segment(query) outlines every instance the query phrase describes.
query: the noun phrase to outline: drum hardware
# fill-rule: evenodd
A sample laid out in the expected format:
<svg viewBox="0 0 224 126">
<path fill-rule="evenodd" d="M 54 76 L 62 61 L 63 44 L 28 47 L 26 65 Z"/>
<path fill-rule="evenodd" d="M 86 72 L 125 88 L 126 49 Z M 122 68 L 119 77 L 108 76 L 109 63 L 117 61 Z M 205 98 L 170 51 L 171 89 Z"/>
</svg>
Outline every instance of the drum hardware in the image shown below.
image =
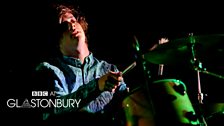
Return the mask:
<svg viewBox="0 0 224 126">
<path fill-rule="evenodd" d="M 196 116 L 195 112 L 189 111 L 191 112 L 186 112 L 185 115 L 185 117 L 192 121 L 197 122 L 198 121 L 198 117 Z"/>
<path fill-rule="evenodd" d="M 186 57 L 189 57 L 190 54 L 190 63 L 193 67 L 194 69 L 197 73 L 197 81 L 198 93 L 197 98 L 199 102 L 199 106 L 203 104 L 203 94 L 201 90 L 200 72 L 201 73 L 203 73 L 211 75 L 223 79 L 224 77 L 220 75 L 207 71 L 206 69 L 202 67 L 202 62 L 201 62 L 197 59 L 199 55 L 200 56 L 204 56 L 204 52 L 208 50 L 209 48 L 213 48 L 217 49 L 217 48 L 221 43 L 224 37 L 224 34 L 220 34 L 201 36 L 193 36 L 193 33 L 190 33 L 188 37 L 179 39 L 173 40 L 167 43 L 159 44 L 155 45 L 149 52 L 143 55 L 144 59 L 149 62 L 155 64 L 159 64 L 159 69 L 158 74 L 159 76 L 163 74 L 163 70 L 164 64 L 174 64 L 182 62 L 186 60 Z M 201 113 L 199 111 L 199 115 L 203 125 L 207 126 L 205 119 Z M 177 88 L 177 91 L 182 89 L 184 88 Z M 174 99 L 171 96 L 170 99 Z M 196 51 L 198 51 L 197 53 L 196 55 Z"/>
<path fill-rule="evenodd" d="M 202 63 L 199 61 L 198 60 L 196 57 L 195 50 L 195 45 L 196 41 L 193 35 L 193 33 L 190 33 L 189 35 L 190 45 L 191 57 L 192 55 L 191 59 L 190 59 L 193 66 L 193 68 L 202 68 Z M 203 94 L 201 90 L 200 74 L 200 73 L 199 69 L 195 69 L 197 73 L 197 77 L 198 91 L 198 98 L 199 104 L 203 104 Z"/>
<path fill-rule="evenodd" d="M 149 101 L 151 106 L 152 106 L 152 108 L 154 108 L 151 99 L 150 87 L 149 86 L 151 85 L 149 85 L 151 78 L 150 72 L 146 65 L 146 59 L 145 61 L 144 56 L 141 51 L 139 42 L 136 36 L 134 34 L 133 39 L 134 37 L 133 47 L 136 52 L 137 56 L 136 60 L 137 64 L 140 64 L 141 65 L 141 69 L 142 69 L 145 82 L 145 84 L 143 85 L 145 88 L 148 98 Z M 151 113 L 155 113 L 154 111 Z M 151 109 L 153 110 L 155 109 L 153 109 Z"/>
<path fill-rule="evenodd" d="M 190 52 L 190 63 L 193 67 L 197 74 L 197 82 L 198 92 L 197 98 L 200 106 L 199 107 L 203 104 L 203 94 L 201 90 L 200 72 L 201 73 L 203 73 L 211 75 L 219 78 L 224 79 L 224 76 L 219 75 L 208 71 L 204 68 L 202 66 L 202 62 L 198 60 L 198 56 L 206 56 L 202 54 L 209 49 L 207 48 L 214 48 L 214 47 L 219 45 L 220 41 L 224 38 L 224 34 L 220 34 L 203 36 L 193 36 L 193 33 L 190 33 L 188 37 L 174 40 L 168 43 L 158 44 L 154 49 L 147 53 L 143 55 L 141 53 L 140 47 L 137 39 L 134 35 L 135 42 L 133 45 L 136 51 L 138 56 L 137 61 L 142 66 L 146 80 L 150 80 L 151 76 L 148 74 L 148 70 L 145 65 L 145 61 L 156 64 L 159 64 L 159 68 L 158 75 L 162 75 L 163 73 L 163 69 L 164 65 L 169 64 L 174 64 L 185 61 L 186 59 L 186 55 L 188 58 L 189 54 L 189 50 Z M 203 115 L 200 111 L 198 116 L 196 116 L 194 110 L 192 111 L 186 111 L 183 117 L 179 115 L 180 117 L 185 118 L 186 118 L 191 121 L 195 121 L 199 120 L 200 125 L 207 126 L 207 121 L 206 123 L 205 119 Z M 186 94 L 185 89 L 183 86 L 179 85 L 177 86 L 173 86 L 173 90 L 181 95 L 182 95 Z M 171 95 L 167 95 L 167 97 L 172 96 L 172 97 L 166 99 L 170 99 L 169 101 L 175 100 L 176 98 Z M 146 82 L 145 86 L 148 86 L 148 82 Z M 146 87 L 147 90 L 150 88 Z M 203 47 L 199 49 L 198 50 L 199 47 Z M 149 93 L 150 91 L 146 91 Z M 197 55 L 196 53 L 197 50 Z"/>
<path fill-rule="evenodd" d="M 173 87 L 175 91 L 182 95 L 186 94 L 186 87 L 182 84 L 178 85 L 174 85 Z"/>
<path fill-rule="evenodd" d="M 146 66 L 146 62 L 143 58 L 141 53 L 140 46 L 136 37 L 137 36 L 134 36 L 134 40 L 133 47 L 136 52 L 136 57 L 135 55 L 136 60 L 130 65 L 122 71 L 123 75 L 125 75 L 131 70 L 135 67 L 138 66 L 143 73 L 144 79 L 144 84 L 135 88 L 130 90 L 127 95 L 127 97 L 123 100 L 122 104 L 122 108 L 124 109 L 126 120 L 125 125 L 130 126 L 140 125 L 143 126 L 154 126 L 154 110 L 152 102 L 150 97 L 151 95 L 149 91 L 148 90 L 150 89 L 148 80 L 150 80 L 151 76 L 148 74 L 150 73 L 147 68 Z"/>
<path fill-rule="evenodd" d="M 162 76 L 163 75 L 164 65 L 165 64 L 159 64 L 158 72 L 158 76 Z"/>
<path fill-rule="evenodd" d="M 198 60 L 196 56 L 195 47 L 196 39 L 194 37 L 193 33 L 190 33 L 189 36 L 190 48 L 191 56 L 192 56 L 190 60 L 192 64 L 193 68 L 202 68 L 202 63 Z M 197 81 L 198 93 L 197 97 L 198 95 L 199 108 L 203 103 L 203 94 L 201 88 L 200 73 L 199 69 L 195 69 L 197 74 Z M 207 123 L 203 115 L 204 114 L 201 114 L 200 110 L 199 112 L 199 119 L 201 119 L 203 125 L 207 126 Z"/>
<path fill-rule="evenodd" d="M 190 46 L 192 56 L 191 59 L 191 63 L 193 67 L 193 68 L 197 73 L 198 94 L 199 110 L 199 118 L 201 119 L 202 123 L 202 125 L 207 126 L 207 124 L 208 118 L 205 118 L 201 111 L 200 110 L 203 103 L 203 98 L 204 98 L 201 88 L 200 73 L 204 73 L 221 79 L 224 79 L 224 76 L 219 75 L 208 71 L 207 72 L 206 68 L 203 68 L 202 63 L 202 62 L 197 59 L 196 56 L 195 51 L 196 53 L 195 45 L 196 41 L 193 35 L 193 33 L 191 33 L 189 34 Z"/>
<path fill-rule="evenodd" d="M 163 76 L 163 74 L 164 64 L 159 64 L 158 75 L 159 76 Z M 169 40 L 165 38 L 161 38 L 159 41 L 159 45 L 169 42 Z"/>
<path fill-rule="evenodd" d="M 190 101 L 186 92 L 186 88 L 182 82 L 177 80 L 176 82 L 176 80 L 169 82 L 169 80 L 161 80 L 161 82 L 157 81 L 150 83 L 151 85 L 146 81 L 146 83 L 145 83 L 148 95 L 149 96 L 153 95 L 153 97 L 149 99 L 152 105 L 153 115 L 156 115 L 155 120 L 165 119 L 160 121 L 159 121 L 155 123 L 165 122 L 169 120 L 170 121 L 174 124 L 186 124 L 195 125 L 199 124 L 199 121 Z M 135 42 L 133 45 L 138 54 L 139 59 L 138 57 L 139 64 L 141 64 L 146 78 L 145 80 L 150 80 L 150 76 L 147 74 L 148 69 L 145 65 L 145 63 L 148 59 L 144 57 L 146 55 L 142 55 L 140 51 L 140 47 L 137 39 L 134 35 Z M 159 86 L 159 90 L 164 90 L 159 93 L 153 91 L 157 91 L 157 89 L 155 85 L 162 85 L 157 83 L 163 83 L 167 86 L 167 85 L 171 84 L 171 88 L 165 87 L 165 92 L 163 87 Z M 160 66 L 158 74 L 162 76 L 163 67 L 164 63 L 161 63 Z M 165 110 L 163 108 L 166 103 L 170 103 L 171 107 L 169 105 L 165 107 Z M 167 111 L 165 115 L 162 110 L 166 111 Z M 163 117 L 164 115 L 168 116 L 169 117 Z M 175 95 L 171 94 L 175 92 Z M 126 106 L 129 107 L 128 103 Z M 161 102 L 165 104 L 160 104 Z M 148 85 L 149 86 L 151 87 L 149 89 Z M 170 94 L 169 90 L 170 91 L 172 92 Z M 156 101 L 159 100 L 159 102 Z M 151 89 L 150 91 L 148 90 Z M 158 98 L 161 97 L 163 98 Z M 177 119 L 172 119 L 175 118 Z"/>
<path fill-rule="evenodd" d="M 207 68 L 204 67 L 202 67 L 202 62 L 199 61 L 194 62 L 193 64 L 195 64 L 193 66 L 195 71 L 196 70 L 196 71 L 200 71 L 201 73 L 207 74 L 219 78 L 219 79 L 224 79 L 224 76 L 222 75 L 214 73 L 207 70 Z M 196 62 L 198 62 L 196 63 Z M 196 64 L 196 65 L 195 65 Z"/>
<path fill-rule="evenodd" d="M 145 60 L 151 63 L 156 64 L 177 64 L 181 62 L 185 62 L 186 60 L 186 56 L 188 56 L 189 50 L 189 41 L 189 37 L 183 37 L 185 38 L 180 38 L 172 40 L 168 40 L 170 41 L 165 43 L 154 45 L 154 47 L 150 49 L 151 50 L 143 55 L 143 56 Z M 220 53 L 223 49 L 224 34 L 213 34 L 209 35 L 204 35 L 194 36 L 194 42 L 195 40 L 194 47 L 197 51 L 197 57 L 203 57 L 207 56 L 204 54 L 210 50 Z"/>
</svg>

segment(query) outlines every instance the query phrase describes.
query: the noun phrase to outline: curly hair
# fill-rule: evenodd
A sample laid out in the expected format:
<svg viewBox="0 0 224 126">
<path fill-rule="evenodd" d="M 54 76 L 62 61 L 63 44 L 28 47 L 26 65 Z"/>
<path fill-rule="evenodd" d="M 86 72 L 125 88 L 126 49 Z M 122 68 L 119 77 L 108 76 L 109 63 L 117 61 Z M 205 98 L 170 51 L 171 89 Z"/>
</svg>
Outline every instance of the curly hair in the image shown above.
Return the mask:
<svg viewBox="0 0 224 126">
<path fill-rule="evenodd" d="M 77 8 L 76 10 L 73 6 L 69 5 L 68 6 L 60 4 L 61 5 L 57 5 L 56 7 L 58 20 L 61 16 L 62 15 L 64 15 L 66 13 L 70 13 L 74 15 L 74 16 L 80 24 L 84 31 L 86 33 L 88 29 L 88 24 L 83 13 L 80 11 L 78 7 Z"/>
<path fill-rule="evenodd" d="M 84 31 L 86 35 L 86 43 L 88 43 L 87 37 L 88 38 L 87 32 L 88 28 L 88 24 L 86 20 L 85 16 L 78 7 L 72 6 L 73 5 L 59 4 L 51 4 L 49 9 L 47 13 L 48 17 L 47 21 L 48 27 L 48 34 L 49 46 L 53 46 L 53 50 L 55 50 L 51 52 L 53 52 L 57 51 L 59 46 L 59 41 L 65 29 L 64 28 L 60 23 L 60 19 L 61 15 L 66 14 L 64 13 L 69 13 L 73 14 L 75 18 L 76 18 L 78 23 L 80 24 Z"/>
</svg>

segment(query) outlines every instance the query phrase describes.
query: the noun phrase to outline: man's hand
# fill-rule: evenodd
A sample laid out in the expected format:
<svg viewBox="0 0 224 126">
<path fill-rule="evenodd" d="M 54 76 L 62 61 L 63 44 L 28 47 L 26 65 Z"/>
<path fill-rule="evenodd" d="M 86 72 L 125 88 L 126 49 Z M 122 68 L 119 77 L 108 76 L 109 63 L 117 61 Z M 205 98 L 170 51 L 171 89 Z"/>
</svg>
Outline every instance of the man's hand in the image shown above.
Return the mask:
<svg viewBox="0 0 224 126">
<path fill-rule="evenodd" d="M 119 86 L 120 84 L 123 80 L 122 73 L 120 72 L 113 72 L 111 71 L 101 77 L 98 81 L 99 90 L 101 91 L 105 91 L 105 90 L 114 92 L 118 85 Z"/>
</svg>

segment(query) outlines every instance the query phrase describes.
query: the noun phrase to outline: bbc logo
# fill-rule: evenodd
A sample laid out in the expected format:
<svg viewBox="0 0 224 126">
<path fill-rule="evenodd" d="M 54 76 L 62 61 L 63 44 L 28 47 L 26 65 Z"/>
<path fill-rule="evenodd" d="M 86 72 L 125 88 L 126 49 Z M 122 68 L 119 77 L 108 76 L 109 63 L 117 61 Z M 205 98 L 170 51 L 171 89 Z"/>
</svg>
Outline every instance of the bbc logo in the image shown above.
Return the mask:
<svg viewBox="0 0 224 126">
<path fill-rule="evenodd" d="M 32 91 L 32 96 L 48 96 L 48 91 Z"/>
</svg>

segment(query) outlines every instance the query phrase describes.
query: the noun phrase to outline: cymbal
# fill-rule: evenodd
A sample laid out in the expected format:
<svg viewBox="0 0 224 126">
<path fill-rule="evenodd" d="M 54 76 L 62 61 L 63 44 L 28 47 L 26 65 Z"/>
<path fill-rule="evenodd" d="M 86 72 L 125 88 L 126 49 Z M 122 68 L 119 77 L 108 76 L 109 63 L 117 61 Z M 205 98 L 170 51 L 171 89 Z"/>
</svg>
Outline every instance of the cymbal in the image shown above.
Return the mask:
<svg viewBox="0 0 224 126">
<path fill-rule="evenodd" d="M 182 38 L 171 40 L 167 43 L 162 44 L 158 44 L 154 46 L 153 50 L 150 51 L 143 55 L 143 56 L 145 60 L 154 64 L 172 64 L 180 62 L 188 62 L 190 57 L 192 56 L 192 52 L 190 47 L 192 47 L 191 44 L 189 37 L 185 37 L 187 38 Z M 196 57 L 201 58 L 206 58 L 206 56 L 216 53 L 223 53 L 224 51 L 224 34 L 212 34 L 210 35 L 205 35 L 197 36 L 193 36 L 194 40 L 194 51 L 196 55 Z"/>
</svg>

